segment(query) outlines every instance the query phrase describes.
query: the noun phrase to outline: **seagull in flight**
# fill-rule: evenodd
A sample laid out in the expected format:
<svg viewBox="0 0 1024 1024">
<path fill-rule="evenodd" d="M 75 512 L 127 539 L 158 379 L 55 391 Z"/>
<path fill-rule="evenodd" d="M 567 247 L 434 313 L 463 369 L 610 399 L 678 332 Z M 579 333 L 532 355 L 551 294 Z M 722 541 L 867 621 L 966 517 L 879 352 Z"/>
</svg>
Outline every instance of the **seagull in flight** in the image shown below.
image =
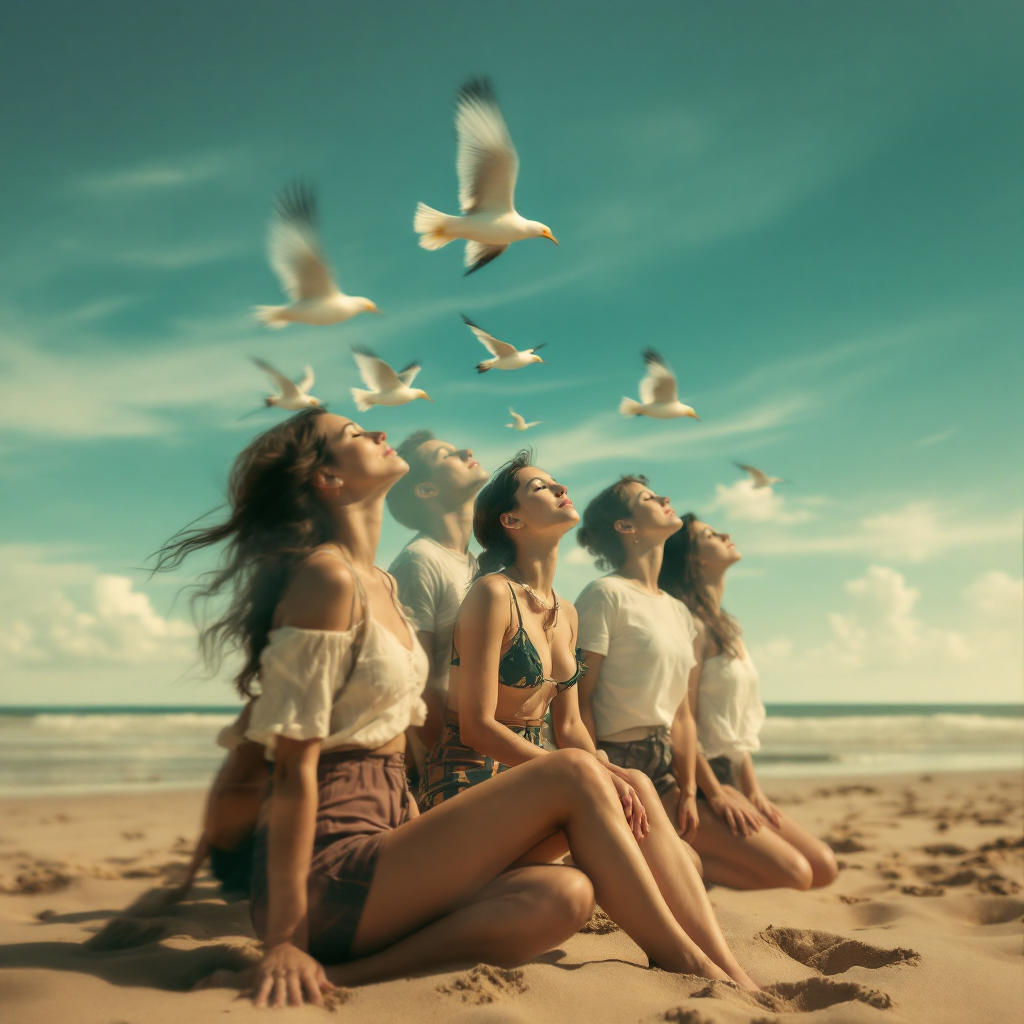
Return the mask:
<svg viewBox="0 0 1024 1024">
<path fill-rule="evenodd" d="M 753 489 L 770 488 L 775 484 L 782 483 L 788 483 L 788 481 L 774 476 L 769 476 L 761 470 L 750 465 L 735 462 L 734 465 L 748 474 L 753 485 Z"/>
<path fill-rule="evenodd" d="M 540 222 L 525 219 L 514 208 L 514 194 L 519 165 L 519 159 L 490 82 L 487 78 L 470 80 L 459 90 L 455 118 L 458 141 L 457 170 L 460 188 L 459 200 L 462 216 L 449 216 L 422 203 L 418 203 L 413 229 L 420 235 L 419 246 L 429 250 L 438 249 L 456 239 L 466 239 L 465 263 L 467 276 L 503 254 L 510 244 L 523 239 L 544 237 L 558 244 L 550 229 Z"/>
<path fill-rule="evenodd" d="M 661 419 L 687 417 L 699 419 L 694 410 L 689 406 L 679 401 L 676 377 L 660 355 L 652 349 L 647 349 L 643 354 L 647 369 L 647 374 L 641 381 L 639 387 L 640 402 L 624 396 L 619 407 L 620 414 L 627 416 L 645 416 Z"/>
<path fill-rule="evenodd" d="M 540 424 L 543 421 L 535 421 L 527 423 L 522 415 L 518 414 L 509 406 L 509 412 L 514 422 L 506 424 L 506 427 L 519 431 L 525 431 Z"/>
<path fill-rule="evenodd" d="M 481 343 L 489 350 L 493 357 L 480 362 L 476 367 L 478 373 L 484 373 L 491 369 L 508 370 L 520 369 L 532 363 L 544 363 L 543 359 L 535 354 L 545 343 L 528 349 L 518 350 L 512 345 L 497 339 L 485 331 L 464 315 L 462 319 Z"/>
<path fill-rule="evenodd" d="M 380 313 L 378 307 L 369 298 L 349 296 L 338 289 L 318 237 L 315 194 L 308 186 L 299 183 L 281 193 L 276 202 L 268 237 L 268 252 L 270 263 L 291 301 L 289 305 L 255 307 L 256 315 L 267 327 L 279 329 L 292 322 L 314 325 L 329 325 L 343 322 L 362 312 Z"/>
<path fill-rule="evenodd" d="M 304 370 L 304 376 L 299 382 L 293 382 L 263 360 L 252 357 L 252 362 L 269 376 L 277 388 L 277 393 L 264 398 L 265 407 L 275 407 L 292 411 L 321 406 L 321 402 L 309 394 L 315 380 L 313 369 L 307 365 Z"/>
<path fill-rule="evenodd" d="M 375 405 L 393 406 L 404 405 L 416 399 L 432 401 L 425 391 L 411 386 L 421 368 L 418 363 L 411 363 L 397 374 L 387 363 L 366 348 L 352 348 L 353 356 L 367 390 L 356 388 L 350 390 L 358 410 L 363 413 Z"/>
</svg>

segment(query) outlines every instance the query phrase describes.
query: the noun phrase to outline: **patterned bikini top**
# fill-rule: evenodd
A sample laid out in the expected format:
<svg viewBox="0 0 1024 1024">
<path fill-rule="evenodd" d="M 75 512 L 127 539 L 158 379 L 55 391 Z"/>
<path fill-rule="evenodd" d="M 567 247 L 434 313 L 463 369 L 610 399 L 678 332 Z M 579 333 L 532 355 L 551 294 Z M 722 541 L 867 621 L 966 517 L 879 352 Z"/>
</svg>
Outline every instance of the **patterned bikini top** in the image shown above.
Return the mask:
<svg viewBox="0 0 1024 1024">
<path fill-rule="evenodd" d="M 541 658 L 524 625 L 520 608 L 511 581 L 507 581 L 518 618 L 518 628 L 508 649 L 499 662 L 498 673 L 499 684 L 515 688 L 533 689 L 545 682 L 554 682 L 558 694 L 576 684 L 586 671 L 586 667 L 582 660 L 582 648 L 575 648 L 576 671 L 569 680 L 559 681 L 545 678 Z M 458 666 L 461 660 L 453 644 L 453 657 L 450 665 Z"/>
</svg>

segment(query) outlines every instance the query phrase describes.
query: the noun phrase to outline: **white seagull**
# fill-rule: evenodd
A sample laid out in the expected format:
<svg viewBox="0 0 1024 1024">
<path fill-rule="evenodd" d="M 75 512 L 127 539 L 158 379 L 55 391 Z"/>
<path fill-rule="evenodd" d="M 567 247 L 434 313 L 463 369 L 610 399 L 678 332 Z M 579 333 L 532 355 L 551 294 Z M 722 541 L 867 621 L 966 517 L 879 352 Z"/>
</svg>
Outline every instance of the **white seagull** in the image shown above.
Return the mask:
<svg viewBox="0 0 1024 1024">
<path fill-rule="evenodd" d="M 378 308 L 369 298 L 349 296 L 338 289 L 317 235 L 315 195 L 310 188 L 300 183 L 282 193 L 277 200 L 268 236 L 268 255 L 272 266 L 291 301 L 291 305 L 254 307 L 257 317 L 269 328 L 282 328 L 291 322 L 319 325 L 329 325 L 343 322 L 362 312 L 381 313 Z"/>
<path fill-rule="evenodd" d="M 466 239 L 465 263 L 467 276 L 503 254 L 511 243 L 524 239 L 544 237 L 558 244 L 550 229 L 540 222 L 525 219 L 514 208 L 514 196 L 519 160 L 490 81 L 473 79 L 460 89 L 457 100 L 456 127 L 458 138 L 457 170 L 460 187 L 459 199 L 462 216 L 449 216 L 422 203 L 418 203 L 413 229 L 420 234 L 419 246 L 429 250 L 438 249 L 456 239 Z"/>
<path fill-rule="evenodd" d="M 641 381 L 639 387 L 640 402 L 624 396 L 619 407 L 620 413 L 627 416 L 636 416 L 640 415 L 662 419 L 686 417 L 700 419 L 691 407 L 679 401 L 676 377 L 659 354 L 652 349 L 647 349 L 643 354 L 647 369 L 647 374 Z"/>
<path fill-rule="evenodd" d="M 749 465 L 735 462 L 734 465 L 748 474 L 753 484 L 753 489 L 769 488 L 776 484 L 789 482 L 781 478 L 769 476 L 759 469 Z"/>
<path fill-rule="evenodd" d="M 540 424 L 543 421 L 535 421 L 527 423 L 522 415 L 518 414 L 509 406 L 509 412 L 514 422 L 506 424 L 506 427 L 519 431 L 525 431 Z"/>
<path fill-rule="evenodd" d="M 368 391 L 352 387 L 350 390 L 358 410 L 363 413 L 375 405 L 393 406 L 404 405 L 416 399 L 432 401 L 424 390 L 410 387 L 421 368 L 418 363 L 411 363 L 398 374 L 385 362 L 369 350 L 353 348 L 353 357 Z"/>
<path fill-rule="evenodd" d="M 321 406 L 320 400 L 308 394 L 315 380 L 313 369 L 307 365 L 304 370 L 304 377 L 298 382 L 293 382 L 263 360 L 252 357 L 252 362 L 266 373 L 275 384 L 278 390 L 277 394 L 266 396 L 264 400 L 266 407 L 276 407 L 292 411 Z"/>
<path fill-rule="evenodd" d="M 543 359 L 534 353 L 547 343 L 523 350 L 517 350 L 513 345 L 496 339 L 462 314 L 462 319 L 478 339 L 492 354 L 493 358 L 482 361 L 476 367 L 478 373 L 484 373 L 491 369 L 508 370 L 520 369 L 532 363 L 544 363 Z"/>
</svg>

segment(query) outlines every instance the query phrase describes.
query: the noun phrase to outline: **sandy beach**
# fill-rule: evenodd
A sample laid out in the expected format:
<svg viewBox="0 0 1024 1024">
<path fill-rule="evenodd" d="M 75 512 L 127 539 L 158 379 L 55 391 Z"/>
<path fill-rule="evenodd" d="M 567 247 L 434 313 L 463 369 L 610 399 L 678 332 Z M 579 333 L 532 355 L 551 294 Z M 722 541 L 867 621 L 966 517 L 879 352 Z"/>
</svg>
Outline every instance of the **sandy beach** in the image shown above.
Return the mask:
<svg viewBox="0 0 1024 1024">
<path fill-rule="evenodd" d="M 732 987 L 650 969 L 645 956 L 624 934 L 595 920 L 561 948 L 513 972 L 476 965 L 336 993 L 330 1008 L 286 1011 L 304 1019 L 339 1014 L 354 1022 L 397 1020 L 472 1022 L 565 1022 L 672 1021 L 688 1024 L 788 1021 L 995 1024 L 1024 1019 L 1024 781 L 1018 772 L 770 780 L 769 795 L 834 845 L 844 870 L 827 891 L 741 893 L 713 887 L 711 896 L 738 958 L 766 991 L 756 1002 Z M 0 1005 L 11 1024 L 153 1024 L 247 1019 L 259 1013 L 229 989 L 188 992 L 192 984 L 218 967 L 241 967 L 259 956 L 244 902 L 226 903 L 204 872 L 187 900 L 168 911 L 119 919 L 121 912 L 155 886 L 169 885 L 180 875 L 195 833 L 203 793 L 173 793 L 4 799 L 0 806 Z"/>
</svg>

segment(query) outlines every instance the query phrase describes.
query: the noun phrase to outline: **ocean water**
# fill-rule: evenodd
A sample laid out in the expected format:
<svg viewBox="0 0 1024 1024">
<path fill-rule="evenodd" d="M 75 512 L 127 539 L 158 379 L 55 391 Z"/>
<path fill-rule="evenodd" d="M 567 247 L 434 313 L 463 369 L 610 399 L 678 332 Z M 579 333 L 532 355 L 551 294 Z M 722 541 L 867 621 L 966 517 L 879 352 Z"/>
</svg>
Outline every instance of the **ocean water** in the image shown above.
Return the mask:
<svg viewBox="0 0 1024 1024">
<path fill-rule="evenodd" d="M 206 787 L 225 754 L 215 743 L 218 731 L 234 719 L 238 708 L 0 708 L 0 796 L 163 790 Z M 1024 706 L 876 706 L 769 705 L 769 716 L 762 734 L 762 748 L 754 760 L 763 777 L 872 774 L 953 770 L 1024 769 Z"/>
</svg>

